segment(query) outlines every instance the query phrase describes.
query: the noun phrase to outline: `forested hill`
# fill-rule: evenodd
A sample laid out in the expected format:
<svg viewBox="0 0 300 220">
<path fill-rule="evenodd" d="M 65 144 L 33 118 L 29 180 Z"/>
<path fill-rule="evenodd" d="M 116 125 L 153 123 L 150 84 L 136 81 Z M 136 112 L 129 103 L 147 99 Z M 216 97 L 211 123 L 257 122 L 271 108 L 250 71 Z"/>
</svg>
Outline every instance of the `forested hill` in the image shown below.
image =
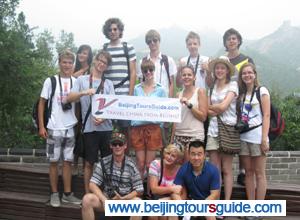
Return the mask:
<svg viewBox="0 0 300 220">
<path fill-rule="evenodd" d="M 283 95 L 286 95 L 300 89 L 300 83 L 299 85 L 300 75 L 300 27 L 295 27 L 290 25 L 290 22 L 285 21 L 276 31 L 260 39 L 253 41 L 248 41 L 245 38 L 241 50 L 242 52 L 252 57 L 258 69 L 261 83 L 278 92 Z M 188 32 L 188 31 L 178 27 L 171 27 L 173 28 L 159 30 L 162 38 L 161 47 L 161 51 L 175 58 L 176 62 L 181 57 L 187 55 L 187 50 L 185 46 L 185 38 Z M 211 57 L 215 57 L 225 53 L 222 40 L 222 35 L 211 30 L 199 31 L 201 38 L 201 53 Z M 144 40 L 144 35 L 130 41 L 135 47 L 139 58 L 143 57 L 148 50 Z"/>
</svg>

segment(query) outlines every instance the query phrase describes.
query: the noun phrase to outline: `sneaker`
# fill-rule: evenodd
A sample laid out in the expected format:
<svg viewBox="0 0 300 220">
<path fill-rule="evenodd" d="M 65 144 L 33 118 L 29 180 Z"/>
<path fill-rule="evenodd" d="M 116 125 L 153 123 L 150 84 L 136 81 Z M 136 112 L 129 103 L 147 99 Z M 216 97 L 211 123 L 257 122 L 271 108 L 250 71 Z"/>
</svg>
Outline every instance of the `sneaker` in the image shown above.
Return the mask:
<svg viewBox="0 0 300 220">
<path fill-rule="evenodd" d="M 53 207 L 59 207 L 61 204 L 60 197 L 59 199 L 59 194 L 57 191 L 56 193 L 52 193 L 50 197 L 50 205 Z"/>
<path fill-rule="evenodd" d="M 71 194 L 67 196 L 64 194 L 63 193 L 62 201 L 66 203 L 70 203 L 79 205 L 81 204 L 81 200 L 74 196 L 73 191 Z"/>
<path fill-rule="evenodd" d="M 240 173 L 237 178 L 237 183 L 240 185 L 245 186 L 245 174 L 244 173 Z"/>
</svg>

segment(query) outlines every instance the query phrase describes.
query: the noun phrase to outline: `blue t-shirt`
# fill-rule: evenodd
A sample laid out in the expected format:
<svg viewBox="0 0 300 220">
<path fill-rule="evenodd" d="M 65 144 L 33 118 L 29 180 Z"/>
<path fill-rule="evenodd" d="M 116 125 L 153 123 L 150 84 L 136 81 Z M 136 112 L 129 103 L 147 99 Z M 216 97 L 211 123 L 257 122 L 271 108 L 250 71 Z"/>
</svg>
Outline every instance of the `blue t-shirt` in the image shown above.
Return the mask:
<svg viewBox="0 0 300 220">
<path fill-rule="evenodd" d="M 166 93 L 162 86 L 158 83 L 156 83 L 155 88 L 151 93 L 147 94 L 144 93 L 143 84 L 144 83 L 139 83 L 141 84 L 137 84 L 134 88 L 134 96 L 154 97 L 167 97 Z M 131 125 L 134 126 L 136 126 L 148 124 L 160 124 L 160 122 L 156 122 L 142 121 L 131 121 Z"/>
<path fill-rule="evenodd" d="M 198 200 L 204 200 L 211 194 L 210 190 L 216 190 L 220 189 L 220 175 L 219 171 L 216 166 L 215 166 L 209 162 L 205 161 L 202 171 L 200 175 L 196 176 L 193 172 L 192 164 L 189 162 L 184 163 L 181 167 L 177 173 L 174 183 L 174 184 L 183 186 L 187 189 L 188 195 L 189 196 L 193 199 Z"/>
</svg>

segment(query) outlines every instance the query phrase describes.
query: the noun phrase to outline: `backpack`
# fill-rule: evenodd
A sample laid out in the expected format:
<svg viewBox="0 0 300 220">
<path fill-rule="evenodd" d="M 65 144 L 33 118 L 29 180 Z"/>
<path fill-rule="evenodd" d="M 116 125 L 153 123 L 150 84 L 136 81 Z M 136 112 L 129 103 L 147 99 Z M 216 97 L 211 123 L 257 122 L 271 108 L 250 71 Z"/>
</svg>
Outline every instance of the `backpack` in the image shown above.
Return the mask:
<svg viewBox="0 0 300 220">
<path fill-rule="evenodd" d="M 161 54 L 162 58 L 160 62 L 161 67 L 163 65 L 164 65 L 167 73 L 169 84 L 170 86 L 171 82 L 171 81 L 169 69 L 169 65 L 168 56 L 163 54 Z M 145 57 L 144 56 L 143 61 L 148 59 L 146 58 L 148 57 Z"/>
<path fill-rule="evenodd" d="M 270 121 L 269 136 L 268 134 L 270 142 L 271 141 L 274 141 L 277 137 L 281 136 L 284 130 L 285 126 L 285 121 L 280 111 L 271 103 L 270 110 Z M 256 91 L 256 97 L 259 102 L 261 111 L 262 111 L 261 99 L 260 94 L 260 88 L 262 87 L 258 87 L 258 88 Z"/>
<path fill-rule="evenodd" d="M 124 53 L 124 54 L 126 58 L 127 63 L 128 73 L 127 77 L 126 77 L 120 82 L 115 85 L 114 84 L 114 89 L 121 87 L 126 81 L 130 80 L 130 65 L 129 54 L 128 49 L 127 42 L 122 42 Z M 109 43 L 105 43 L 103 46 L 103 50 L 106 51 L 107 51 L 107 50 Z M 114 57 L 113 54 L 112 57 Z M 118 56 L 119 58 L 119 55 Z"/>
<path fill-rule="evenodd" d="M 49 118 L 51 117 L 52 105 L 52 100 L 55 92 L 56 86 L 56 80 L 55 76 L 51 76 L 50 78 L 51 82 L 51 92 L 50 99 L 49 99 L 45 102 L 44 115 L 44 126 L 46 127 L 48 123 Z M 34 104 L 32 110 L 32 119 L 34 127 L 36 127 L 39 131 L 39 126 L 38 111 L 38 107 L 40 98 L 38 98 L 36 102 Z"/>
</svg>

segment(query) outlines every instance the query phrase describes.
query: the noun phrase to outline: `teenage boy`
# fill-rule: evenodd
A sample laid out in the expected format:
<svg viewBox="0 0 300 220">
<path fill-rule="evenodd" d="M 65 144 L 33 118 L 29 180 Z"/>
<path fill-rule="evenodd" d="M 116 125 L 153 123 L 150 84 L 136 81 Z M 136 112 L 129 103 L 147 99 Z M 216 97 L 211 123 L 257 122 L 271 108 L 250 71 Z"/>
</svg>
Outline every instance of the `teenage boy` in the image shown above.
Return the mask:
<svg viewBox="0 0 300 220">
<path fill-rule="evenodd" d="M 75 115 L 75 108 L 74 104 L 67 103 L 66 98 L 75 82 L 75 78 L 72 76 L 75 57 L 73 53 L 68 50 L 64 50 L 59 55 L 59 74 L 55 76 L 56 85 L 53 97 L 51 97 L 52 89 L 52 82 L 50 78 L 47 78 L 44 83 L 40 97 L 38 108 L 39 128 L 39 135 L 46 140 L 46 150 L 47 156 L 50 162 L 49 173 L 50 184 L 51 188 L 50 205 L 54 207 L 59 207 L 61 204 L 58 188 L 58 163 L 61 158 L 63 161 L 63 178 L 64 192 L 62 197 L 62 201 L 76 204 L 80 204 L 82 201 L 76 198 L 71 191 L 71 167 L 73 160 L 73 149 L 75 144 L 74 131 L 74 127 L 77 122 Z M 44 116 L 45 104 L 47 100 L 52 103 L 51 114 L 47 125 L 45 125 L 43 120 Z"/>
<path fill-rule="evenodd" d="M 82 204 L 82 216 L 83 220 L 95 220 L 94 209 L 104 211 L 104 205 L 106 200 L 138 200 L 143 192 L 143 186 L 141 178 L 135 162 L 129 157 L 124 154 L 127 147 L 125 135 L 115 131 L 112 135 L 110 143 L 110 147 L 112 151 L 112 155 L 107 156 L 100 161 L 95 169 L 89 185 L 90 189 L 92 193 L 89 193 L 84 196 Z M 129 219 L 140 219 L 143 217 L 135 216 Z"/>
<path fill-rule="evenodd" d="M 227 52 L 227 56 L 232 64 L 236 66 L 236 71 L 235 75 L 233 79 L 236 80 L 238 79 L 238 73 L 242 65 L 249 62 L 253 64 L 254 64 L 253 59 L 241 53 L 240 53 L 239 49 L 242 43 L 242 37 L 240 33 L 236 30 L 232 28 L 230 28 L 224 33 L 223 37 L 223 41 L 224 47 L 225 47 Z M 239 158 L 239 174 L 237 178 L 237 183 L 244 186 L 245 184 L 245 170 L 242 165 L 241 158 L 240 156 Z"/>
<path fill-rule="evenodd" d="M 142 80 L 143 74 L 142 75 L 141 64 L 143 59 L 147 59 L 152 61 L 155 65 L 154 79 L 156 83 L 158 83 L 162 85 L 162 86 L 165 90 L 168 97 L 173 97 L 174 93 L 174 79 L 176 75 L 177 71 L 177 68 L 175 63 L 172 57 L 165 55 L 161 53 L 160 48 L 161 37 L 158 31 L 154 30 L 150 30 L 146 33 L 145 37 L 145 41 L 148 46 L 150 50 L 150 52 L 147 56 L 140 60 L 140 62 L 138 74 L 139 79 Z"/>
<path fill-rule="evenodd" d="M 186 42 L 186 46 L 189 52 L 189 56 L 184 57 L 179 60 L 179 66 L 177 75 L 176 79 L 176 83 L 177 87 L 182 87 L 181 77 L 180 72 L 182 67 L 186 65 L 190 65 L 193 67 L 196 74 L 196 78 L 195 85 L 198 88 L 202 88 L 206 89 L 207 88 L 206 81 L 206 76 L 208 69 L 208 63 L 209 57 L 202 55 L 200 55 L 199 51 L 201 44 L 200 40 L 200 36 L 196 33 L 192 31 L 190 32 L 189 32 L 185 40 Z"/>
<path fill-rule="evenodd" d="M 103 49 L 110 53 L 112 57 L 112 63 L 105 75 L 105 77 L 113 82 L 115 90 L 115 95 L 133 95 L 133 92 L 136 79 L 136 56 L 135 52 L 134 47 L 126 42 L 122 42 L 121 39 L 123 35 L 124 25 L 119 18 L 110 18 L 104 23 L 102 31 L 106 38 L 109 39 L 109 43 L 104 44 Z M 118 120 L 117 125 L 118 129 L 125 133 L 128 133 L 128 128 L 130 124 L 130 121 L 122 120 Z"/>
</svg>

